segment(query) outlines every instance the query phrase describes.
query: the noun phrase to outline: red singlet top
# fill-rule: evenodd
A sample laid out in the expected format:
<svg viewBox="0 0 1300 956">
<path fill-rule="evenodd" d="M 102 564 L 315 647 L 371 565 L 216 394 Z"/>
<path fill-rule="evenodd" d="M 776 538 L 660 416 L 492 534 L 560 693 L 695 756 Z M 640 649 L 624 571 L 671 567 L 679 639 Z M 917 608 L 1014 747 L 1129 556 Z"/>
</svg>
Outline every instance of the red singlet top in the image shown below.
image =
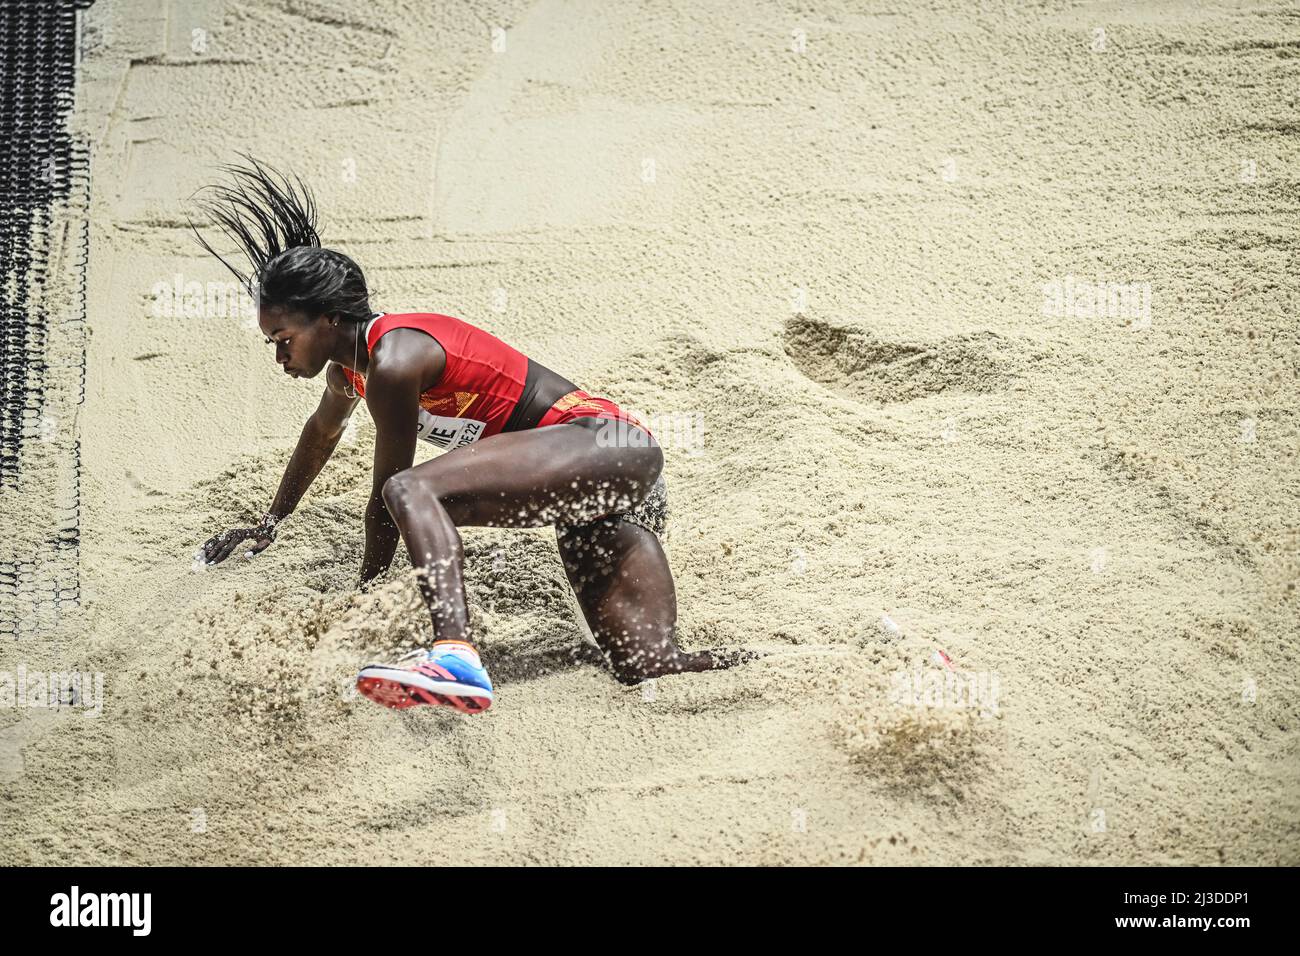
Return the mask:
<svg viewBox="0 0 1300 956">
<path fill-rule="evenodd" d="M 415 328 L 433 337 L 447 354 L 445 370 L 437 383 L 420 395 L 418 437 L 448 450 L 502 432 L 525 387 L 528 365 L 526 356 L 487 332 L 451 316 L 427 313 L 404 314 L 382 314 L 370 321 L 366 331 L 367 350 L 371 353 L 381 336 L 395 328 Z M 344 367 L 345 375 L 361 397 L 365 395 L 364 377 Z"/>
</svg>

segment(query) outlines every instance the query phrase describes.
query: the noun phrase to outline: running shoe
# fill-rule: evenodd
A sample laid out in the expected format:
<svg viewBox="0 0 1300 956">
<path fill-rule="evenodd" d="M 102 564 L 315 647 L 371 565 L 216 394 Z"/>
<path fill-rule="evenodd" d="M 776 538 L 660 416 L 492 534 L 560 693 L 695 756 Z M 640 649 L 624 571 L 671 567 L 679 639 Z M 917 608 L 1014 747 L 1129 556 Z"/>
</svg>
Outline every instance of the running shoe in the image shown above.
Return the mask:
<svg viewBox="0 0 1300 956">
<path fill-rule="evenodd" d="M 449 706 L 467 714 L 480 713 L 490 707 L 494 698 L 491 682 L 477 655 L 469 645 L 445 641 L 429 649 L 420 649 L 407 654 L 394 664 L 370 664 L 360 671 L 356 685 L 359 692 L 373 701 L 390 708 L 401 709 L 421 704 Z"/>
</svg>

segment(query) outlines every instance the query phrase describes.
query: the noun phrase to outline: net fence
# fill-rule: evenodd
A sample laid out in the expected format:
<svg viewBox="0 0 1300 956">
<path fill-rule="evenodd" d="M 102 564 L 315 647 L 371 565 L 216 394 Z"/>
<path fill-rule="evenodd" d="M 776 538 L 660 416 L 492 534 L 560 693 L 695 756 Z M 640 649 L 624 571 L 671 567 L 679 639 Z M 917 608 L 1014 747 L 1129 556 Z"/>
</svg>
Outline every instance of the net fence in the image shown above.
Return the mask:
<svg viewBox="0 0 1300 956">
<path fill-rule="evenodd" d="M 86 278 L 89 238 L 89 146 L 68 127 L 75 96 L 81 13 L 93 0 L 0 0 L 0 343 L 0 640 L 16 640 L 50 633 L 61 615 L 80 602 L 80 449 L 77 419 L 85 388 Z"/>
</svg>

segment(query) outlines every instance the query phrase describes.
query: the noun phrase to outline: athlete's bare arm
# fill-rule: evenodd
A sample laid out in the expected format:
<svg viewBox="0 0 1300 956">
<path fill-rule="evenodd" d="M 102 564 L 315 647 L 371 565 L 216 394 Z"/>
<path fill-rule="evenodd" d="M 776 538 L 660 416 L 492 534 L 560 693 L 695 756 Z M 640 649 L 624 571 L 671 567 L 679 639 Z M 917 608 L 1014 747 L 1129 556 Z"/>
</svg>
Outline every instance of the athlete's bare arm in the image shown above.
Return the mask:
<svg viewBox="0 0 1300 956">
<path fill-rule="evenodd" d="M 366 541 L 361 577 L 362 584 L 383 572 L 391 562 L 401 535 L 383 499 L 383 487 L 389 479 L 412 466 L 417 435 L 420 394 L 440 380 L 445 367 L 446 353 L 438 343 L 425 333 L 411 329 L 394 329 L 380 339 L 370 355 L 366 379 L 366 400 L 376 431 L 372 489 L 365 515 Z"/>
<path fill-rule="evenodd" d="M 349 388 L 341 367 L 332 363 L 327 368 L 325 389 L 317 409 L 305 423 L 271 506 L 262 522 L 257 527 L 232 529 L 207 540 L 200 550 L 199 557 L 204 563 L 215 564 L 225 560 L 242 543 L 251 539 L 253 543 L 243 550 L 250 557 L 264 550 L 273 542 L 275 525 L 282 519 L 292 513 L 315 478 L 332 455 L 358 399 L 348 396 Z"/>
<path fill-rule="evenodd" d="M 359 399 L 348 396 L 351 390 L 340 366 L 332 362 L 327 368 L 325 389 L 317 409 L 306 422 L 271 506 L 270 513 L 278 520 L 292 513 L 315 478 L 334 452 Z"/>
</svg>

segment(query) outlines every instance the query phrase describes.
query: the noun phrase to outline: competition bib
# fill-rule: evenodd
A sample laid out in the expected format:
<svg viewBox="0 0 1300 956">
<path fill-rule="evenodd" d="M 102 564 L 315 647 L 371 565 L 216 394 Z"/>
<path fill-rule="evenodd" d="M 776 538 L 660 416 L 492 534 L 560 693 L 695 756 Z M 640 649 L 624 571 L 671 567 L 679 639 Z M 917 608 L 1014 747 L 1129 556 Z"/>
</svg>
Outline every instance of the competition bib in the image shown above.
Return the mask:
<svg viewBox="0 0 1300 956">
<path fill-rule="evenodd" d="M 482 435 L 486 426 L 485 422 L 471 419 L 433 415 L 422 408 L 419 413 L 417 432 L 419 438 L 445 449 L 451 449 L 472 443 Z"/>
</svg>

